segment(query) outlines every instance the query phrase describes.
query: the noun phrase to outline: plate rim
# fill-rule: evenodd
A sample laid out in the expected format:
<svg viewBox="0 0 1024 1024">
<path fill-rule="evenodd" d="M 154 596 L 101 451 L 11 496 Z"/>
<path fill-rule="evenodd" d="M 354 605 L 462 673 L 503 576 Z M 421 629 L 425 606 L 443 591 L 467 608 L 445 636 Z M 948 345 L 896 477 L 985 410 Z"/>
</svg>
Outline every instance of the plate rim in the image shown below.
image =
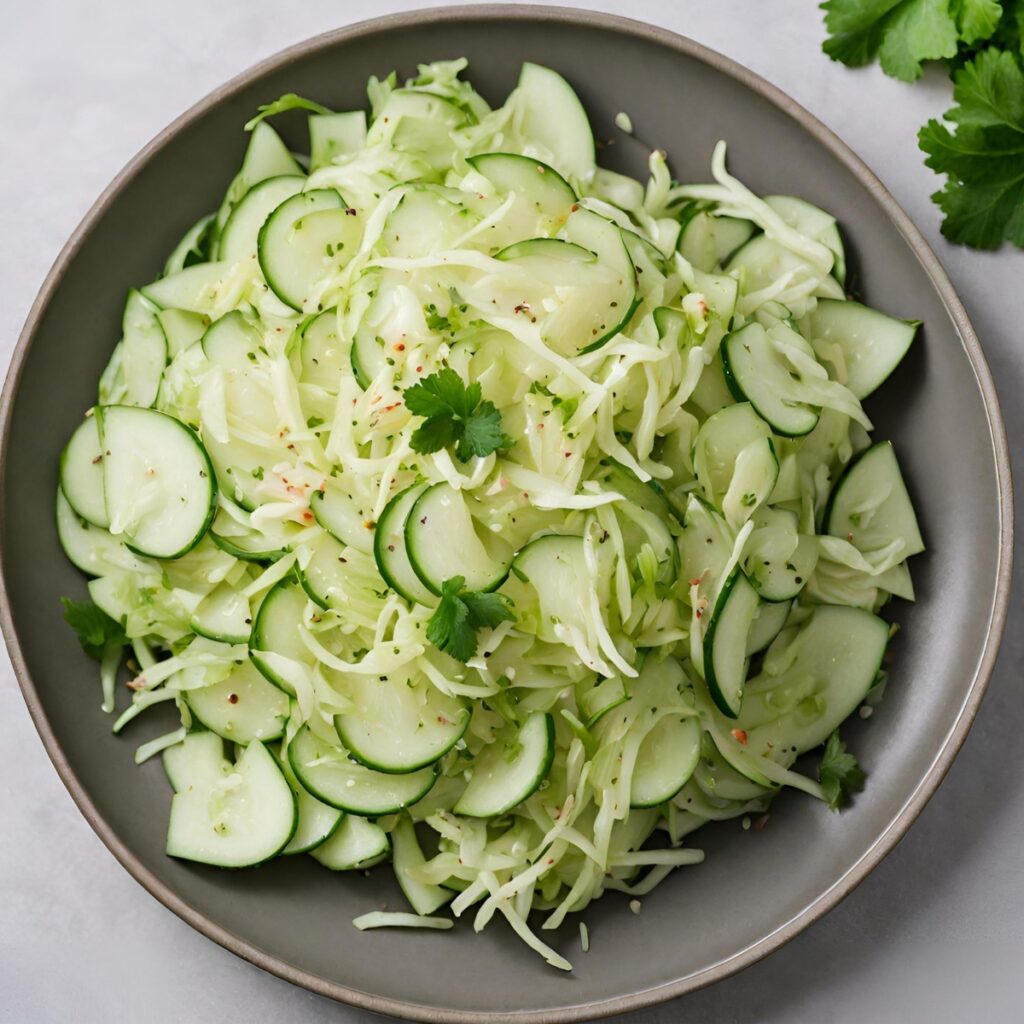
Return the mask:
<svg viewBox="0 0 1024 1024">
<path fill-rule="evenodd" d="M 177 134 L 256 79 L 327 47 L 384 31 L 463 20 L 544 22 L 607 29 L 659 45 L 729 76 L 788 115 L 843 164 L 891 220 L 921 265 L 955 325 L 982 397 L 994 457 L 999 517 L 996 582 L 982 650 L 958 717 L 940 745 L 928 770 L 887 826 L 843 875 L 780 927 L 702 971 L 627 994 L 550 1009 L 508 1012 L 458 1010 L 393 998 L 331 981 L 261 950 L 240 935 L 217 924 L 169 888 L 116 835 L 74 773 L 46 717 L 19 644 L 12 617 L 7 582 L 7 552 L 0 543 L 0 627 L 29 715 L 63 784 L 95 833 L 131 876 L 157 900 L 200 933 L 263 970 L 316 993 L 369 1011 L 432 1024 L 458 1024 L 504 1020 L 524 1024 L 568 1024 L 646 1008 L 720 981 L 772 953 L 830 911 L 858 885 L 898 843 L 941 783 L 969 732 L 994 668 L 1008 612 L 1013 556 L 1014 512 L 1008 441 L 991 370 L 964 307 L 937 256 L 914 223 L 864 161 L 841 138 L 784 91 L 736 61 L 681 34 L 632 18 L 588 9 L 513 3 L 479 3 L 412 10 L 364 20 L 310 37 L 257 62 L 204 96 L 167 125 L 131 158 L 96 199 L 58 253 L 33 302 L 14 348 L 0 399 L 0 493 L 5 488 L 7 455 L 15 396 L 41 318 L 80 247 L 124 187 Z M 5 508 L 0 507 L 0 541 L 6 536 Z"/>
</svg>

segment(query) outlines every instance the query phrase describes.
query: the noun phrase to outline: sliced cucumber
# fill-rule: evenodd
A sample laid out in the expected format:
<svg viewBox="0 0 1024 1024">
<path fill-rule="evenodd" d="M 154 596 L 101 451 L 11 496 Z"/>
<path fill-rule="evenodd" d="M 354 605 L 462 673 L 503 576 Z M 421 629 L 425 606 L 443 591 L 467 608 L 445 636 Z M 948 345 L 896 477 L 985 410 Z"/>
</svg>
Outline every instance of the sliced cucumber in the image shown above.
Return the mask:
<svg viewBox="0 0 1024 1024">
<path fill-rule="evenodd" d="M 850 607 L 825 605 L 817 607 L 785 651 L 777 675 L 769 671 L 773 647 L 766 656 L 764 671 L 747 685 L 737 726 L 747 733 L 747 750 L 787 763 L 800 754 L 823 743 L 860 704 L 874 682 L 888 642 L 889 624 L 867 611 Z"/>
<path fill-rule="evenodd" d="M 233 268 L 233 264 L 225 261 L 193 265 L 144 287 L 139 291 L 151 302 L 162 308 L 174 308 L 207 315 L 215 305 Z"/>
<path fill-rule="evenodd" d="M 104 492 L 113 536 L 123 536 L 130 547 L 141 554 L 164 559 L 177 558 L 191 550 L 207 532 L 216 510 L 217 493 L 212 465 L 199 438 L 180 421 L 154 410 L 123 406 L 108 406 L 97 409 L 103 452 Z"/>
<path fill-rule="evenodd" d="M 216 532 L 216 522 L 209 534 L 211 541 L 227 553 L 240 560 L 261 563 L 273 562 L 287 554 L 287 548 L 270 548 L 266 546 L 267 538 L 261 534 L 234 534 L 228 537 Z"/>
<path fill-rule="evenodd" d="M 289 745 L 288 756 L 293 771 L 307 791 L 325 803 L 350 813 L 371 817 L 395 813 L 417 802 L 430 790 L 436 779 L 436 767 L 429 766 L 407 774 L 388 774 L 376 771 L 354 761 L 339 747 L 325 743 L 304 726 Z"/>
<path fill-rule="evenodd" d="M 584 725 L 590 730 L 605 714 L 624 703 L 629 697 L 620 676 L 612 676 L 590 686 L 577 696 L 578 707 L 584 716 Z"/>
<path fill-rule="evenodd" d="M 746 802 L 764 797 L 772 792 L 771 788 L 757 784 L 731 766 L 725 759 L 709 736 L 704 734 L 700 759 L 695 769 L 693 778 L 697 785 L 709 800 Z"/>
<path fill-rule="evenodd" d="M 549 713 L 533 712 L 513 734 L 500 735 L 481 752 L 473 763 L 471 779 L 454 808 L 455 813 L 478 818 L 496 817 L 505 814 L 535 792 L 547 776 L 554 758 L 555 746 L 554 719 Z"/>
<path fill-rule="evenodd" d="M 196 263 L 206 262 L 209 257 L 209 247 L 214 231 L 215 214 L 206 214 L 190 227 L 174 248 L 165 263 L 162 274 L 168 276 Z"/>
<path fill-rule="evenodd" d="M 365 145 L 367 130 L 366 113 L 361 110 L 347 112 L 324 114 L 311 114 L 308 121 L 310 141 L 310 172 L 333 163 L 335 157 L 357 152 Z"/>
<path fill-rule="evenodd" d="M 822 298 L 801 322 L 801 331 L 811 342 L 820 359 L 825 363 L 836 365 L 837 359 L 832 347 L 839 346 L 843 371 L 839 377 L 858 399 L 864 399 L 881 385 L 905 356 L 920 326 L 920 321 L 897 319 L 855 302 Z"/>
<path fill-rule="evenodd" d="M 438 885 L 424 883 L 411 876 L 410 869 L 425 864 L 425 859 L 416 836 L 414 825 L 408 816 L 403 815 L 391 833 L 393 845 L 393 865 L 396 877 L 403 892 L 416 913 L 422 916 L 430 915 L 454 898 L 453 892 Z"/>
<path fill-rule="evenodd" d="M 299 632 L 307 602 L 307 594 L 293 578 L 285 577 L 273 586 L 264 598 L 254 621 L 250 641 L 250 657 L 258 669 L 269 681 L 289 694 L 294 696 L 294 689 L 275 666 L 274 656 L 286 658 L 304 665 L 312 665 L 315 659 L 303 643 Z"/>
<path fill-rule="evenodd" d="M 237 587 L 225 581 L 220 583 L 198 603 L 190 620 L 190 626 L 195 633 L 210 639 L 232 644 L 247 644 L 252 631 L 252 614 L 248 600 Z"/>
<path fill-rule="evenodd" d="M 282 736 L 290 711 L 290 702 L 287 695 L 267 681 L 248 659 L 233 670 L 227 678 L 210 686 L 185 691 L 188 704 L 196 718 L 209 729 L 227 740 L 246 745 L 254 740 L 269 741 Z"/>
<path fill-rule="evenodd" d="M 751 624 L 747 639 L 746 657 L 749 657 L 767 648 L 783 629 L 789 616 L 791 606 L 789 602 L 774 602 L 762 600 Z"/>
<path fill-rule="evenodd" d="M 552 163 L 563 174 L 583 183 L 589 182 L 595 171 L 595 147 L 593 135 L 585 109 L 569 83 L 554 70 L 531 63 L 524 63 L 515 93 L 518 130 L 524 140 L 539 144 L 552 154 Z"/>
<path fill-rule="evenodd" d="M 696 496 L 690 495 L 683 518 L 683 530 L 679 542 L 681 562 L 680 571 L 681 579 L 687 586 L 694 583 L 698 586 L 699 596 L 711 599 L 718 589 L 724 572 L 732 554 L 734 539 L 728 526 L 721 514 Z"/>
<path fill-rule="evenodd" d="M 185 310 L 167 308 L 158 310 L 156 314 L 167 341 L 167 352 L 170 359 L 189 348 L 201 339 L 211 321 L 207 316 Z"/>
<path fill-rule="evenodd" d="M 328 479 L 323 490 L 314 492 L 310 501 L 310 508 L 318 524 L 340 543 L 367 554 L 373 552 L 376 534 L 380 532 L 380 523 L 375 528 L 370 509 L 361 507 L 346 491 L 343 485 Z M 380 519 L 383 523 L 385 512 Z"/>
<path fill-rule="evenodd" d="M 747 647 L 752 625 L 760 604 L 760 598 L 741 570 L 736 569 L 724 585 L 712 613 L 704 639 L 704 675 L 712 698 L 723 714 L 730 718 L 739 716 L 748 666 Z"/>
<path fill-rule="evenodd" d="M 679 242 L 679 251 L 696 270 L 711 272 L 727 263 L 730 256 L 754 235 L 757 230 L 754 224 L 750 221 L 730 217 L 718 217 L 707 211 L 698 211 L 683 225 Z"/>
<path fill-rule="evenodd" d="M 406 549 L 405 532 L 410 513 L 418 498 L 427 488 L 428 484 L 417 484 L 400 492 L 389 501 L 377 524 L 374 535 L 374 556 L 381 575 L 390 587 L 407 600 L 431 606 L 436 604 L 436 597 L 423 583 L 414 571 Z"/>
<path fill-rule="evenodd" d="M 387 219 L 381 238 L 389 255 L 402 258 L 418 258 L 446 249 L 452 248 L 456 240 L 472 226 L 471 212 L 464 201 L 466 194 L 455 190 L 445 189 L 433 184 L 410 186 Z"/>
<path fill-rule="evenodd" d="M 218 245 L 218 259 L 234 262 L 255 257 L 257 252 L 257 240 L 260 230 L 272 212 L 284 201 L 302 190 L 306 179 L 299 175 L 283 175 L 266 179 L 252 186 L 234 208 L 224 226 Z"/>
<path fill-rule="evenodd" d="M 866 449 L 852 461 L 833 489 L 825 514 L 825 533 L 846 539 L 863 553 L 878 551 L 896 541 L 902 541 L 901 557 L 906 558 L 925 550 L 913 506 L 908 493 L 891 442 L 885 441 Z"/>
<path fill-rule="evenodd" d="M 754 528 L 747 541 L 744 552 L 743 569 L 751 583 L 765 601 L 774 602 L 787 601 L 797 596 L 806 584 L 817 562 L 818 548 L 813 537 L 798 533 L 799 517 L 792 510 L 761 506 L 753 515 Z"/>
<path fill-rule="evenodd" d="M 177 793 L 192 787 L 201 785 L 208 780 L 221 774 L 224 762 L 224 745 L 222 739 L 212 732 L 196 731 L 188 734 L 184 741 L 167 748 L 162 754 L 162 763 L 168 780 Z"/>
<path fill-rule="evenodd" d="M 71 507 L 62 491 L 58 489 L 56 505 L 56 521 L 59 540 L 66 555 L 73 564 L 87 574 L 94 576 L 102 576 L 120 570 L 142 573 L 147 573 L 147 564 L 130 551 L 125 545 L 106 530 L 87 523 Z"/>
<path fill-rule="evenodd" d="M 342 378 L 349 375 L 349 367 L 338 331 L 338 310 L 332 307 L 310 320 L 302 329 L 299 342 L 300 371 L 299 378 L 301 382 L 316 385 L 333 395 L 337 395 Z"/>
<path fill-rule="evenodd" d="M 837 223 L 834 217 L 804 200 L 796 197 L 779 195 L 765 196 L 765 202 L 791 227 L 826 246 L 835 255 L 832 274 L 841 285 L 845 282 L 846 272 L 845 249 Z"/>
<path fill-rule="evenodd" d="M 362 232 L 361 222 L 354 212 L 350 212 L 341 196 L 332 189 L 320 189 L 296 194 L 282 203 L 270 215 L 258 233 L 258 262 L 269 286 L 284 303 L 301 312 L 313 312 L 311 297 L 320 281 L 341 269 L 357 251 Z"/>
<path fill-rule="evenodd" d="M 345 693 L 354 705 L 354 712 L 335 716 L 335 725 L 343 746 L 366 767 L 390 774 L 411 773 L 434 763 L 460 739 L 469 722 L 470 710 L 461 700 L 443 694 L 424 677 L 399 672 L 388 676 L 351 676 Z"/>
<path fill-rule="evenodd" d="M 797 254 L 766 235 L 758 234 L 742 245 L 730 258 L 725 267 L 727 273 L 739 276 L 741 291 L 748 295 L 769 287 L 788 273 L 810 271 L 807 263 Z M 841 300 L 845 297 L 842 287 L 832 276 L 822 278 L 812 294 Z"/>
<path fill-rule="evenodd" d="M 493 184 L 500 194 L 516 196 L 514 208 L 503 217 L 498 230 L 502 241 L 551 235 L 563 224 L 577 198 L 573 189 L 554 168 L 530 157 L 508 153 L 487 153 L 467 158 L 469 164 Z"/>
<path fill-rule="evenodd" d="M 129 292 L 123 316 L 122 327 L 123 334 L 120 350 L 125 392 L 123 404 L 150 408 L 154 404 L 168 359 L 167 340 L 157 315 L 157 308 L 138 291 L 133 289 Z"/>
<path fill-rule="evenodd" d="M 300 581 L 308 596 L 323 609 L 342 606 L 345 602 L 345 582 L 348 558 L 354 553 L 329 534 L 324 533 L 314 542 L 312 554 L 305 566 L 300 572 Z"/>
<path fill-rule="evenodd" d="M 643 739 L 636 759 L 630 792 L 630 807 L 635 808 L 656 807 L 666 802 L 677 794 L 692 776 L 700 756 L 702 730 L 696 716 L 680 717 L 669 715 L 661 718 Z"/>
<path fill-rule="evenodd" d="M 211 772 L 205 761 L 185 770 L 189 780 L 172 798 L 166 850 L 170 856 L 223 867 L 243 867 L 261 863 L 280 853 L 291 839 L 297 824 L 296 799 L 273 755 L 257 740 L 249 744 L 234 765 L 221 758 L 220 764 Z M 185 737 L 183 759 L 189 758 L 189 737 Z M 171 777 L 180 776 L 180 772 L 169 773 Z"/>
<path fill-rule="evenodd" d="M 335 871 L 366 869 L 385 859 L 390 851 L 390 845 L 387 834 L 377 825 L 357 816 L 346 814 L 331 836 L 327 840 L 310 851 L 310 855 L 325 867 Z"/>
<path fill-rule="evenodd" d="M 299 781 L 292 769 L 287 757 L 282 757 L 278 751 L 275 757 L 296 798 L 298 815 L 296 830 L 287 846 L 281 851 L 281 855 L 291 855 L 305 852 L 309 852 L 328 840 L 339 826 L 344 816 L 343 812 L 322 802 L 308 792 Z"/>
<path fill-rule="evenodd" d="M 785 436 L 801 436 L 810 432 L 818 422 L 820 410 L 798 400 L 799 390 L 794 387 L 793 371 L 786 359 L 775 349 L 768 333 L 760 323 L 752 322 L 728 335 L 722 345 L 722 361 L 727 383 L 739 402 L 748 402 L 776 433 Z"/>
<path fill-rule="evenodd" d="M 404 532 L 405 546 L 411 566 L 423 585 L 435 595 L 440 595 L 445 581 L 456 576 L 462 576 L 468 589 L 475 591 L 490 591 L 496 589 L 507 576 L 513 553 L 504 540 L 477 524 L 470 503 L 475 501 L 446 483 L 440 483 L 428 487 L 418 496 L 406 519 Z"/>
<path fill-rule="evenodd" d="M 91 525 L 105 529 L 109 528 L 110 520 L 107 514 L 103 484 L 103 455 L 96 416 L 87 416 L 73 433 L 61 456 L 60 465 L 60 487 L 75 513 Z"/>
</svg>

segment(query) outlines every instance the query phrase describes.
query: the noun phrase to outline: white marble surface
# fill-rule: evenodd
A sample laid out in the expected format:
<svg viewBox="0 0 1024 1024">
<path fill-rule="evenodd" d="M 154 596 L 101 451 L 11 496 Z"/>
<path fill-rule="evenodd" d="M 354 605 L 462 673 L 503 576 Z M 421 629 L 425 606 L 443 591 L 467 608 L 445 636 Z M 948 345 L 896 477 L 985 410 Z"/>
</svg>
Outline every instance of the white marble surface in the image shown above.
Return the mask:
<svg viewBox="0 0 1024 1024">
<path fill-rule="evenodd" d="M 838 909 L 782 951 L 734 978 L 684 1000 L 631 1017 L 638 1024 L 675 1021 L 794 1022 L 1020 1021 L 1017 989 L 1024 938 L 1024 788 L 1019 784 L 1024 763 L 1019 669 L 1024 651 L 1016 602 L 996 677 L 971 736 L 945 784 L 897 851 Z M 407 0 L 241 0 L 227 1 L 37 0 L 5 4 L 0 42 L 0 226 L 0 352 L 5 365 L 34 295 L 61 244 L 108 180 L 157 130 L 223 80 L 288 44 L 343 23 L 425 4 Z M 116 1022 L 311 1021 L 344 1024 L 377 1018 L 321 999 L 260 972 L 195 933 L 145 893 L 107 853 L 72 804 L 37 739 L 5 656 L 0 655 L 0 739 L 7 767 L 0 781 L 0 1023 L 25 1024 Z M 1013 442 L 1024 436 L 1022 306 L 1023 253 L 978 254 L 943 244 L 929 194 L 937 184 L 914 145 L 917 126 L 949 104 L 949 83 L 937 72 L 912 89 L 884 77 L 875 68 L 854 73 L 832 64 L 820 54 L 821 16 L 808 0 L 592 0 L 586 5 L 638 17 L 678 30 L 737 59 L 782 87 L 836 130 L 877 172 L 937 248 L 969 310 L 995 372 Z"/>
</svg>

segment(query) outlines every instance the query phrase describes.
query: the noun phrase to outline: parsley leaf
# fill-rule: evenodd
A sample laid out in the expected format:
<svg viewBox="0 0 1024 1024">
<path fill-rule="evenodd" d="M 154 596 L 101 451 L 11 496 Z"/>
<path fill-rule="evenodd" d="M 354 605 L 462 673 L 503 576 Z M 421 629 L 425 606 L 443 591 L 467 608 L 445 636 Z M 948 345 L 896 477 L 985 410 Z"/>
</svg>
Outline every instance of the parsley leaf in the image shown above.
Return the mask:
<svg viewBox="0 0 1024 1024">
<path fill-rule="evenodd" d="M 475 456 L 483 457 L 500 448 L 509 447 L 513 442 L 502 430 L 501 414 L 491 401 L 483 400 L 480 384 L 476 382 L 466 385 L 452 368 L 443 368 L 404 391 L 404 402 L 411 413 L 425 417 L 425 421 L 414 433 L 411 440 L 413 450 L 422 454 L 427 454 L 455 445 L 457 457 L 465 463 Z"/>
<path fill-rule="evenodd" d="M 854 756 L 847 751 L 845 743 L 840 739 L 838 729 L 828 739 L 819 767 L 819 780 L 831 810 L 837 811 L 846 803 L 850 795 L 863 789 L 865 774 Z"/>
<path fill-rule="evenodd" d="M 504 595 L 466 591 L 464 576 L 455 576 L 443 583 L 440 603 L 427 624 L 427 639 L 438 648 L 459 661 L 466 662 L 477 653 L 477 631 L 482 628 L 493 628 L 503 621 L 515 621 L 509 602 Z"/>
<path fill-rule="evenodd" d="M 77 602 L 67 598 L 61 598 L 65 620 L 76 633 L 83 650 L 92 658 L 100 660 L 110 646 L 122 647 L 128 643 L 123 627 L 112 619 L 91 601 Z"/>
<path fill-rule="evenodd" d="M 941 230 L 949 240 L 982 249 L 995 249 L 1005 239 L 1024 247 L 1024 71 L 1021 59 L 1008 52 L 992 48 L 983 50 L 954 74 L 954 99 L 957 104 L 944 117 L 955 125 L 955 131 L 932 118 L 919 133 L 919 146 L 927 155 L 926 164 L 936 172 L 947 174 L 946 186 L 932 197 L 946 215 Z"/>
<path fill-rule="evenodd" d="M 316 102 L 300 96 L 294 93 L 287 93 L 276 100 L 259 106 L 257 114 L 244 125 L 245 131 L 251 131 L 262 121 L 279 113 L 295 109 L 304 109 L 319 114 L 332 114 L 330 109 Z"/>
<path fill-rule="evenodd" d="M 960 30 L 951 10 L 950 0 L 826 0 L 821 5 L 830 37 L 822 46 L 827 55 L 851 66 L 862 66 L 877 58 L 886 73 L 907 82 L 915 81 L 921 74 L 921 62 L 930 59 L 952 58 L 957 54 Z M 986 19 L 984 13 L 976 13 L 975 8 L 988 6 L 980 0 L 962 0 L 958 5 L 970 9 L 969 17 L 964 15 L 972 32 Z"/>
</svg>

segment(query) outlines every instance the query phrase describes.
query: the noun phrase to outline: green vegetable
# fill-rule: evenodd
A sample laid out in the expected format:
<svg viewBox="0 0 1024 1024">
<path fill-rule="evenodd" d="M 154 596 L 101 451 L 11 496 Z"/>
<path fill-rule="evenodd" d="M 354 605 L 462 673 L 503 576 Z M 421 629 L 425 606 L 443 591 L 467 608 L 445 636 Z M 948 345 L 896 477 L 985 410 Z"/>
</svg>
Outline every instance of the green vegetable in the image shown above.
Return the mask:
<svg viewBox="0 0 1024 1024">
<path fill-rule="evenodd" d="M 296 109 L 302 109 L 321 114 L 332 114 L 330 109 L 316 102 L 300 96 L 294 93 L 288 93 L 283 95 L 276 100 L 258 107 L 258 113 L 244 125 L 245 131 L 251 131 L 262 121 L 277 114 Z"/>
<path fill-rule="evenodd" d="M 932 118 L 919 133 L 919 147 L 927 154 L 926 165 L 947 177 L 947 184 L 932 197 L 945 215 L 941 231 L 951 241 L 982 249 L 995 249 L 1005 240 L 1024 247 L 1024 80 L 1022 39 L 1024 0 L 826 0 L 821 4 L 829 37 L 822 46 L 827 55 L 851 66 L 862 66 L 877 59 L 886 73 L 910 83 L 920 77 L 925 60 L 947 60 L 952 70 L 956 105 L 943 116 L 954 128 Z"/>
<path fill-rule="evenodd" d="M 848 800 L 852 794 L 863 789 L 866 776 L 853 755 L 849 753 L 837 730 L 828 739 L 819 767 L 819 781 L 823 789 L 830 808 L 835 811 L 840 809 Z"/>
<path fill-rule="evenodd" d="M 65 620 L 75 632 L 84 651 L 91 657 L 99 661 L 103 700 L 101 707 L 107 713 L 114 711 L 114 689 L 123 649 L 129 641 L 122 625 L 111 618 L 91 601 L 77 602 L 67 598 L 61 598 Z"/>
<path fill-rule="evenodd" d="M 464 590 L 464 577 L 456 576 L 443 583 L 441 601 L 428 622 L 427 639 L 439 649 L 465 663 L 477 653 L 477 631 L 482 628 L 494 628 L 502 622 L 516 620 L 507 597 L 496 593 L 480 593 Z"/>
<path fill-rule="evenodd" d="M 927 153 L 926 164 L 934 170 L 947 175 L 946 185 L 932 197 L 946 215 L 941 229 L 948 239 L 982 249 L 995 249 L 1006 239 L 1024 248 L 1024 69 L 1010 53 L 988 48 L 954 75 L 954 98 L 958 104 L 946 113 L 945 119 L 956 124 L 954 132 L 933 118 L 919 133 L 920 148 Z"/>
<path fill-rule="evenodd" d="M 500 413 L 490 400 L 483 400 L 479 383 L 475 382 L 467 386 L 454 370 L 446 368 L 427 377 L 404 392 L 405 403 L 410 412 L 427 419 L 414 433 L 411 440 L 413 450 L 423 455 L 455 445 L 457 457 L 464 462 L 475 456 L 483 457 L 501 448 L 510 447 L 514 442 L 503 433 Z"/>
</svg>

